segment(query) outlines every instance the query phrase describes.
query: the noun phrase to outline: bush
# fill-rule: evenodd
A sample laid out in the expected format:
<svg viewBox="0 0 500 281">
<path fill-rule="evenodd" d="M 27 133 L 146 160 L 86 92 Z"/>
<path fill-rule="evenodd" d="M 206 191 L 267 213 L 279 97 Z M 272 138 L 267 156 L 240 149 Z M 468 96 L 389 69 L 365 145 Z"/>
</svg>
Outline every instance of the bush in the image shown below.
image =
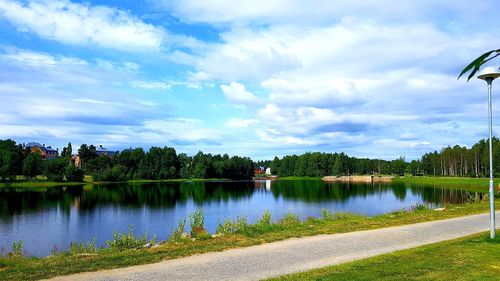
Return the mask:
<svg viewBox="0 0 500 281">
<path fill-rule="evenodd" d="M 72 164 L 70 164 L 66 167 L 65 172 L 65 176 L 67 181 L 70 182 L 83 182 L 84 180 L 85 175 L 83 171 L 83 170 L 80 169 Z"/>
<path fill-rule="evenodd" d="M 141 236 L 135 237 L 133 230 L 133 226 L 130 224 L 128 233 L 123 233 L 113 232 L 113 239 L 107 241 L 107 244 L 110 249 L 115 250 L 122 251 L 128 249 L 133 249 L 141 247 L 148 243 L 148 237 L 147 233 Z"/>
</svg>

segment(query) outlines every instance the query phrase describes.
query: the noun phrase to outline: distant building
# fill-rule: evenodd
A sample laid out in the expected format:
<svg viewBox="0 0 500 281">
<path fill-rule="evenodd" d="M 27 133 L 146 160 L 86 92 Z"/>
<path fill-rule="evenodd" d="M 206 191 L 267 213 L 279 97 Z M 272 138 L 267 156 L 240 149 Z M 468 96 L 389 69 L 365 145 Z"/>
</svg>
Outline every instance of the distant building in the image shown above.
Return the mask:
<svg viewBox="0 0 500 281">
<path fill-rule="evenodd" d="M 113 151 L 109 150 L 101 145 L 100 144 L 98 148 L 97 146 L 96 152 L 98 156 L 113 156 L 115 154 L 119 153 L 119 151 Z"/>
<path fill-rule="evenodd" d="M 256 168 L 254 172 L 255 174 L 256 175 L 260 175 L 265 173 L 265 169 L 263 167 L 259 167 L 257 168 Z"/>
<path fill-rule="evenodd" d="M 265 170 L 265 174 L 267 175 L 271 175 L 271 168 L 269 167 L 268 166 Z"/>
<path fill-rule="evenodd" d="M 81 159 L 79 155 L 72 155 L 71 158 L 71 163 L 78 168 L 82 169 L 80 168 L 82 168 L 81 162 Z"/>
<path fill-rule="evenodd" d="M 41 144 L 34 142 L 32 142 L 25 145 L 25 147 L 29 149 L 31 153 L 37 153 L 41 156 L 42 160 L 53 159 L 58 157 L 59 156 L 58 149 L 54 149 L 50 146 L 45 146 L 45 144 Z"/>
</svg>

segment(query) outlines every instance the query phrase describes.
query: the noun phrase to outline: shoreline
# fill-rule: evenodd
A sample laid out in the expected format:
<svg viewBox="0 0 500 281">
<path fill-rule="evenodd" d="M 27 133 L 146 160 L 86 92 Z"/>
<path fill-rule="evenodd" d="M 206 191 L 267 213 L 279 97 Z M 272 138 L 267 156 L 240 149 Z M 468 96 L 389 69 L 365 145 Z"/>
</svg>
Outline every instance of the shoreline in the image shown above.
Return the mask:
<svg viewBox="0 0 500 281">
<path fill-rule="evenodd" d="M 47 257 L 42 258 L 18 256 L 0 257 L 0 279 L 7 280 L 34 280 L 75 273 L 131 266 L 136 265 L 153 263 L 158 261 L 183 257 L 209 252 L 216 252 L 234 248 L 239 248 L 278 241 L 293 238 L 325 234 L 344 233 L 363 230 L 376 229 L 422 222 L 439 220 L 482 213 L 486 213 L 489 207 L 486 201 L 481 202 L 450 205 L 446 205 L 444 209 L 413 208 L 408 210 L 402 210 L 376 216 L 370 217 L 347 213 L 338 214 L 326 212 L 319 218 L 310 218 L 304 221 L 300 221 L 293 215 L 287 215 L 276 223 L 266 223 L 265 214 L 259 224 L 245 225 L 241 232 L 229 234 L 196 236 L 194 241 L 181 235 L 178 239 L 159 242 L 146 247 L 134 246 L 134 248 L 120 250 L 109 248 L 87 248 L 82 242 L 76 252 L 63 252 Z M 134 242 L 142 236 L 134 236 Z"/>
</svg>

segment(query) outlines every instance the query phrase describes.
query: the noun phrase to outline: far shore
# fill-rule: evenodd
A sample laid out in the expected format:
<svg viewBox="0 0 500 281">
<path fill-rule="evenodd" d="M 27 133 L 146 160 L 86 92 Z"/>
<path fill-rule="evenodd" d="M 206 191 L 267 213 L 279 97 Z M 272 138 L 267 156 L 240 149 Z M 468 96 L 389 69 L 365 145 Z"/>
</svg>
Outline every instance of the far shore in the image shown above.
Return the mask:
<svg viewBox="0 0 500 281">
<path fill-rule="evenodd" d="M 397 183 L 432 186 L 460 189 L 464 189 L 475 192 L 488 192 L 488 188 L 489 178 L 448 177 L 416 176 L 392 177 L 391 180 L 393 183 Z M 77 186 L 89 184 L 131 183 L 131 184 L 171 182 L 198 182 L 221 181 L 230 181 L 230 179 L 216 178 L 203 179 L 201 178 L 190 178 L 168 179 L 156 180 L 142 179 L 117 182 L 105 182 L 93 181 L 92 176 L 86 176 L 84 182 L 57 182 L 47 181 L 42 179 L 7 182 L 0 183 L 0 188 L 43 188 L 61 186 Z M 280 177 L 275 180 L 298 180 L 305 181 L 309 180 L 318 181 L 323 179 L 320 177 L 307 177 L 290 176 L 286 177 Z M 500 178 L 495 178 L 495 191 L 497 186 L 500 181 Z M 385 183 L 385 179 L 389 176 L 384 175 L 384 181 L 380 181 Z M 380 179 L 378 175 L 373 178 L 376 179 Z M 361 176 L 365 178 L 370 176 Z"/>
</svg>

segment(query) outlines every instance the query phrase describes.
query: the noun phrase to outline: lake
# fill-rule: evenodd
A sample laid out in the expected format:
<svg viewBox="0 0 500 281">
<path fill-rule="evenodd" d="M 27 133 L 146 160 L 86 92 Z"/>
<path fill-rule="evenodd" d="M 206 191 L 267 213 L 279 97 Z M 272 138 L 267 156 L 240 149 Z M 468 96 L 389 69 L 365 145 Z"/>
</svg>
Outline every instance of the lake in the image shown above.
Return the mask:
<svg viewBox="0 0 500 281">
<path fill-rule="evenodd" d="M 96 185 L 88 184 L 80 186 L 43 188 L 39 189 L 5 188 L 0 189 L 0 254 L 4 254 L 11 249 L 11 242 L 21 240 L 28 255 L 39 256 L 50 255 L 53 250 L 66 250 L 71 242 L 83 242 L 92 241 L 95 236 L 97 245 L 102 246 L 111 238 L 114 231 L 127 232 L 131 224 L 136 234 L 148 233 L 151 238 L 155 233 L 158 239 L 163 240 L 168 238 L 180 219 L 184 219 L 197 208 L 203 209 L 205 216 L 205 225 L 208 231 L 214 233 L 218 223 L 226 218 L 246 217 L 251 222 L 256 221 L 264 211 L 269 210 L 274 221 L 284 217 L 288 212 L 292 212 L 302 219 L 309 217 L 320 217 L 322 208 L 338 211 L 357 213 L 372 216 L 397 210 L 410 208 L 417 203 L 437 207 L 444 203 L 463 203 L 473 195 L 464 190 L 389 183 L 361 184 L 345 183 L 325 183 L 319 180 L 305 180 L 299 181 L 280 180 L 276 181 L 244 181 L 170 182 L 141 184 L 131 183 Z"/>
</svg>

